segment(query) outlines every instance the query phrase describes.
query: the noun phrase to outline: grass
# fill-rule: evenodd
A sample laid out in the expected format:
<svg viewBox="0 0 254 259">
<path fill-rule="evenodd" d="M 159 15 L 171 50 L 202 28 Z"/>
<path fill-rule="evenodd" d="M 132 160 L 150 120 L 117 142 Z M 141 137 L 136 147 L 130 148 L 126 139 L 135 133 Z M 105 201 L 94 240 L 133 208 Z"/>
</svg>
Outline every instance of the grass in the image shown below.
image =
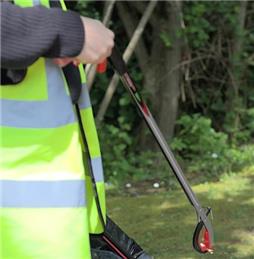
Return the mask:
<svg viewBox="0 0 254 259">
<path fill-rule="evenodd" d="M 215 253 L 212 255 L 200 255 L 192 249 L 192 236 L 196 223 L 196 216 L 194 210 L 185 197 L 181 190 L 137 196 L 129 196 L 123 195 L 119 197 L 108 197 L 108 215 L 119 224 L 123 230 L 133 238 L 147 251 L 157 259 L 194 259 L 198 258 L 235 259 L 254 259 L 254 166 L 248 168 L 237 174 L 227 174 L 222 176 L 219 182 L 200 184 L 192 187 L 203 205 L 212 207 L 214 216 L 213 223 L 215 235 Z"/>
</svg>

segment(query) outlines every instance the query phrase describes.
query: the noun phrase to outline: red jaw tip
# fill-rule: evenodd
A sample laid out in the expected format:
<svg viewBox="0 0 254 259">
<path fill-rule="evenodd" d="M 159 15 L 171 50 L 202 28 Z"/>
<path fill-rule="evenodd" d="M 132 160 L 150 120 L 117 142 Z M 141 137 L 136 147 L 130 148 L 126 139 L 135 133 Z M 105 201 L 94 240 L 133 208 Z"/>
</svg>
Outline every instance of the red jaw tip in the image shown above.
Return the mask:
<svg viewBox="0 0 254 259">
<path fill-rule="evenodd" d="M 211 247 L 207 247 L 204 243 L 200 243 L 199 246 L 201 251 L 205 253 L 207 252 L 212 253 L 213 253 L 213 249 Z"/>
<path fill-rule="evenodd" d="M 97 69 L 96 69 L 98 73 L 104 73 L 106 71 L 107 67 L 107 62 L 106 58 L 103 62 L 97 65 Z"/>
<path fill-rule="evenodd" d="M 212 248 L 210 239 L 208 230 L 206 229 L 205 229 L 202 242 L 199 243 L 200 250 L 203 252 L 206 252 L 213 253 L 213 248 Z"/>
</svg>

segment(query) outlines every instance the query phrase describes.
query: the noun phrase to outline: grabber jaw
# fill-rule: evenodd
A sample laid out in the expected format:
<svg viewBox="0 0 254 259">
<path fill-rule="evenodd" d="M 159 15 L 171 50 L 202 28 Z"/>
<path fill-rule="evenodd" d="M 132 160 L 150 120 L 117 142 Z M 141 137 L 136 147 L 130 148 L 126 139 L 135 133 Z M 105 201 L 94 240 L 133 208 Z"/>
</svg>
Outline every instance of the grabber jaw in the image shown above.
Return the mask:
<svg viewBox="0 0 254 259">
<path fill-rule="evenodd" d="M 204 223 L 202 219 L 199 219 L 199 221 L 195 229 L 193 236 L 193 246 L 196 251 L 200 253 L 208 253 L 213 254 L 214 249 L 213 248 L 213 235 L 212 230 L 210 227 L 210 221 L 208 225 L 209 227 L 208 229 L 206 226 L 208 222 Z M 209 207 L 207 210 L 206 216 L 208 216 L 211 210 Z"/>
</svg>

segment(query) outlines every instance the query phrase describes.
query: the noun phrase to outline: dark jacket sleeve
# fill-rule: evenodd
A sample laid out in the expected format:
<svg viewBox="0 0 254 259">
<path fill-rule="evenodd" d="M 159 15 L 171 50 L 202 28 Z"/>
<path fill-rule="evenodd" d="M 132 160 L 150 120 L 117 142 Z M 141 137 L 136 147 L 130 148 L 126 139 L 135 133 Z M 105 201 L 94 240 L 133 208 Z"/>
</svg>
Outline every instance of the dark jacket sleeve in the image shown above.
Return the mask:
<svg viewBox="0 0 254 259">
<path fill-rule="evenodd" d="M 30 65 L 40 57 L 46 57 L 50 58 L 61 57 L 75 57 L 80 53 L 84 43 L 84 31 L 81 19 L 78 13 L 70 11 L 65 12 L 57 8 L 52 8 L 50 9 L 40 6 L 28 8 L 22 8 L 7 2 L 1 3 L 1 67 L 11 69 L 20 69 L 28 67 Z"/>
</svg>

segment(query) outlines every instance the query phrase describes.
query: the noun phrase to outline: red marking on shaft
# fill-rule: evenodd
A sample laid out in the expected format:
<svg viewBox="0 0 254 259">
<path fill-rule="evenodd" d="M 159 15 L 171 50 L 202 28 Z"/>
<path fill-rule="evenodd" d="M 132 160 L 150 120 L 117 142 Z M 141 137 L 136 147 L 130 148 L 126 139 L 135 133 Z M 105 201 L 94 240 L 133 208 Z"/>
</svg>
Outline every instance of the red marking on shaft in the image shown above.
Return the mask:
<svg viewBox="0 0 254 259">
<path fill-rule="evenodd" d="M 122 259 L 129 259 L 113 244 L 107 237 L 103 236 L 102 237 L 111 247 L 118 255 L 122 257 Z"/>
<path fill-rule="evenodd" d="M 148 116 L 149 116 L 149 110 L 147 106 L 144 102 L 141 102 L 141 106 L 144 113 Z"/>
</svg>

